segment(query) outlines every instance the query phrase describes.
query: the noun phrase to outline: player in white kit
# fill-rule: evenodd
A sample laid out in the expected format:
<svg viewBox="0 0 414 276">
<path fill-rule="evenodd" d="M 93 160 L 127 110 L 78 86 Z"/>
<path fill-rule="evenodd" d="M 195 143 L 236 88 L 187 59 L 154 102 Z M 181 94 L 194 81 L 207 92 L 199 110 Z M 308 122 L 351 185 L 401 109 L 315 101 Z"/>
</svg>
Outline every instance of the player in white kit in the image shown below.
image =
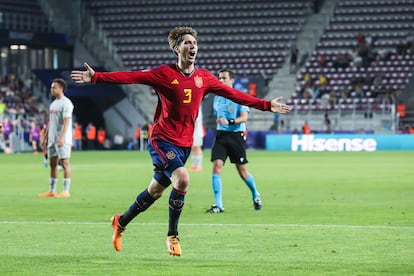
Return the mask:
<svg viewBox="0 0 414 276">
<path fill-rule="evenodd" d="M 50 188 L 48 192 L 39 195 L 39 197 L 49 197 L 70 198 L 70 193 L 69 192 L 71 181 L 71 169 L 69 160 L 71 156 L 72 138 L 72 115 L 74 107 L 70 99 L 65 96 L 64 92 L 66 89 L 66 82 L 62 79 L 53 79 L 51 86 L 51 94 L 55 99 L 51 104 L 49 110 L 49 122 L 45 133 L 45 137 L 41 138 L 42 147 L 47 145 L 47 149 L 50 162 Z M 57 193 L 58 171 L 58 165 L 60 159 L 64 175 L 63 182 L 63 191 L 59 194 Z"/>
<path fill-rule="evenodd" d="M 196 120 L 194 132 L 194 138 L 193 145 L 191 151 L 191 160 L 192 164 L 189 169 L 191 171 L 201 171 L 202 169 L 203 153 L 202 149 L 204 137 L 203 118 L 201 105 L 199 111 L 199 112 Z"/>
</svg>

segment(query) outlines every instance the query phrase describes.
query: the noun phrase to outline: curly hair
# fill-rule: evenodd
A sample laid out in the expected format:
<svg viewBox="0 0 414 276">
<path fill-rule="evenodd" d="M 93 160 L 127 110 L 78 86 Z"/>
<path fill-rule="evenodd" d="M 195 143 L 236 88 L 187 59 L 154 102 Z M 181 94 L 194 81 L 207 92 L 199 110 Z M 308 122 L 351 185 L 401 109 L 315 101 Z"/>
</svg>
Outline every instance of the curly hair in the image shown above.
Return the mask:
<svg viewBox="0 0 414 276">
<path fill-rule="evenodd" d="M 183 40 L 184 35 L 188 34 L 193 36 L 196 40 L 197 38 L 197 31 L 191 27 L 186 26 L 182 26 L 180 27 L 176 27 L 170 31 L 169 35 L 168 36 L 168 40 L 170 48 L 174 51 L 174 47 L 180 44 Z"/>
</svg>

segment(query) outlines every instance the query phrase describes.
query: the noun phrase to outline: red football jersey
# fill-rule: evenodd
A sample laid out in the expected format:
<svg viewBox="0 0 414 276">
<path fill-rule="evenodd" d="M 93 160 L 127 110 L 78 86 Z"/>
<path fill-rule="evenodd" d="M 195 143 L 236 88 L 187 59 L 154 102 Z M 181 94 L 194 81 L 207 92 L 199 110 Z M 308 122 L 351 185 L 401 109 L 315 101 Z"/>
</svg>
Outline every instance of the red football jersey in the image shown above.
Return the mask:
<svg viewBox="0 0 414 276">
<path fill-rule="evenodd" d="M 178 146 L 191 147 L 193 143 L 193 134 L 196 120 L 201 102 L 207 93 L 213 93 L 227 98 L 239 104 L 265 111 L 269 111 L 271 107 L 270 101 L 256 98 L 223 84 L 211 73 L 207 70 L 203 69 L 195 69 L 191 75 L 185 76 L 178 68 L 176 64 L 172 65 L 162 65 L 156 68 L 142 71 L 126 72 L 95 72 L 91 82 L 101 82 L 125 84 L 142 84 L 150 86 L 156 91 L 159 99 L 155 114 L 154 114 L 152 139 L 159 138 Z"/>
</svg>

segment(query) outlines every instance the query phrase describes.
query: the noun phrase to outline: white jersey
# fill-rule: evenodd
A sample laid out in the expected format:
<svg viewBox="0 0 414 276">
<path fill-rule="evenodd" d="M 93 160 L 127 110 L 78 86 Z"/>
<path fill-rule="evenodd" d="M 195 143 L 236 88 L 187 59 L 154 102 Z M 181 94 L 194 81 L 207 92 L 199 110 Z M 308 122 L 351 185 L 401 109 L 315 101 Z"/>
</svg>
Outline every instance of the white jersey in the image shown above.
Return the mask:
<svg viewBox="0 0 414 276">
<path fill-rule="evenodd" d="M 48 136 L 48 147 L 53 146 L 57 141 L 63 129 L 64 123 L 64 118 L 70 118 L 69 124 L 64 138 L 64 144 L 68 145 L 72 145 L 72 115 L 74 107 L 70 99 L 64 96 L 60 99 L 56 99 L 51 103 L 49 111 Z"/>
</svg>

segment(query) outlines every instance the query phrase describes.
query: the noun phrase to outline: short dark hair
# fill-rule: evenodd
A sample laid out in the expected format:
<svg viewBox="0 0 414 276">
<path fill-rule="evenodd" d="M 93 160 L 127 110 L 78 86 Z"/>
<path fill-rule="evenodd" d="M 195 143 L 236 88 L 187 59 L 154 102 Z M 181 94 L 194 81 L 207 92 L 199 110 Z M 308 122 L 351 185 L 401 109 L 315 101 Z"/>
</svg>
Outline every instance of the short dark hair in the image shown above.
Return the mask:
<svg viewBox="0 0 414 276">
<path fill-rule="evenodd" d="M 226 68 L 222 68 L 224 69 L 221 69 L 217 72 L 219 73 L 228 72 L 230 79 L 235 79 L 236 77 L 235 72 L 233 70 Z"/>
<path fill-rule="evenodd" d="M 64 79 L 60 78 L 54 78 L 52 82 L 56 83 L 64 90 L 62 91 L 66 91 L 67 84 L 66 83 Z"/>
</svg>

